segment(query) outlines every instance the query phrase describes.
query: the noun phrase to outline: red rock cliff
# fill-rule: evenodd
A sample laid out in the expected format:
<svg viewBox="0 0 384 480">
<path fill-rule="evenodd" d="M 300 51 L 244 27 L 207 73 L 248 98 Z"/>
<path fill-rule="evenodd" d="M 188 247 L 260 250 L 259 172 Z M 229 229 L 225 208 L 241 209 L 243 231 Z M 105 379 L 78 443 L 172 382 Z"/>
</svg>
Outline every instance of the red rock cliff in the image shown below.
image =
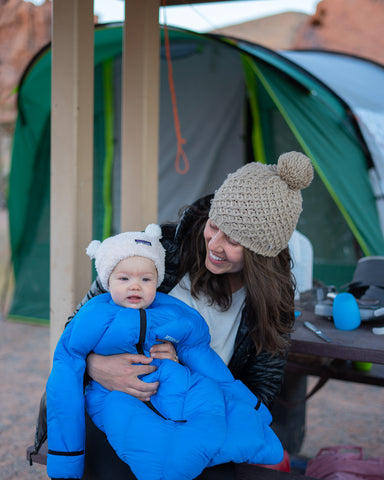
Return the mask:
<svg viewBox="0 0 384 480">
<path fill-rule="evenodd" d="M 305 23 L 299 27 L 293 48 L 312 49 L 327 49 L 360 56 L 384 64 L 384 37 L 382 33 L 384 22 L 384 0 L 321 0 L 317 6 L 315 14 L 307 19 Z"/>
<path fill-rule="evenodd" d="M 0 123 L 12 122 L 16 115 L 15 104 L 16 96 L 13 92 L 19 81 L 21 75 L 25 68 L 33 57 L 51 38 L 51 2 L 47 0 L 40 6 L 21 0 L 0 0 Z"/>
</svg>

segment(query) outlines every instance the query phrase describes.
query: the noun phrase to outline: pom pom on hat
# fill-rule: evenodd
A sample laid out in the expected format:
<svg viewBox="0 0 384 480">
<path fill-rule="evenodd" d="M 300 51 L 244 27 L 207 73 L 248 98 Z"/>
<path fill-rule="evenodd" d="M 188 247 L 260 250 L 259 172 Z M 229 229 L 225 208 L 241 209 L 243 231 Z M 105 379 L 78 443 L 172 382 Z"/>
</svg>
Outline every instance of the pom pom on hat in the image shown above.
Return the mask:
<svg viewBox="0 0 384 480">
<path fill-rule="evenodd" d="M 313 178 L 313 169 L 308 157 L 299 152 L 290 152 L 280 155 L 278 161 L 277 170 L 280 178 L 286 182 L 289 188 L 293 190 L 300 190 L 306 188 L 311 182 Z"/>
<path fill-rule="evenodd" d="M 165 270 L 165 251 L 160 241 L 161 237 L 161 227 L 156 224 L 149 224 L 144 232 L 125 232 L 108 238 L 101 242 L 97 240 L 91 241 L 86 250 L 87 255 L 92 259 L 95 259 L 95 266 L 101 282 L 106 291 L 108 288 L 108 283 L 110 275 L 117 264 L 123 259 L 134 256 L 140 256 L 148 258 L 153 261 L 156 267 L 158 275 L 158 280 L 157 287 L 161 284 L 164 278 Z"/>
<path fill-rule="evenodd" d="M 300 190 L 309 186 L 313 178 L 313 168 L 308 157 L 298 152 L 289 152 L 281 155 L 277 165 L 267 165 L 256 162 L 247 164 L 228 176 L 213 198 L 209 217 L 217 227 L 232 239 L 252 251 L 263 256 L 271 257 L 275 256 L 288 245 L 289 240 L 297 224 L 302 208 L 302 198 Z"/>
</svg>

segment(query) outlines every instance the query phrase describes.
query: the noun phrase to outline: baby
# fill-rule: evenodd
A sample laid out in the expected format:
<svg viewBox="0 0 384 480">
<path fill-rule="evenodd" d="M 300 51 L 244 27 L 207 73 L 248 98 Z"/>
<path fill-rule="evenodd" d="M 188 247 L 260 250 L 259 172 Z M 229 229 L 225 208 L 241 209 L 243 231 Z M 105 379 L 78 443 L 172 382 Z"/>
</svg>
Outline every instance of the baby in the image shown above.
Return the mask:
<svg viewBox="0 0 384 480">
<path fill-rule="evenodd" d="M 205 467 L 232 461 L 270 464 L 280 462 L 283 455 L 282 445 L 269 426 L 272 420 L 269 411 L 241 382 L 235 379 L 219 356 L 211 349 L 208 327 L 199 313 L 179 300 L 156 290 L 163 280 L 165 271 L 165 251 L 160 242 L 161 228 L 151 223 L 144 232 L 127 232 L 108 238 L 102 242 L 92 241 L 87 249 L 87 254 L 94 259 L 97 272 L 107 293 L 94 297 L 84 305 L 65 329 L 56 348 L 52 370 L 47 385 L 48 452 L 47 473 L 52 478 L 81 479 L 84 466 L 85 425 L 84 414 L 85 408 L 97 427 L 105 433 L 110 443 L 122 460 L 126 462 L 139 480 L 173 479 L 179 480 L 196 478 Z M 93 380 L 87 386 L 83 394 L 83 378 L 86 366 L 86 357 L 91 352 L 106 355 L 128 352 L 150 355 L 152 346 L 164 342 L 165 359 L 154 359 L 157 370 L 141 379 L 150 382 L 159 381 L 158 391 L 149 402 L 143 402 L 128 394 L 117 391 L 109 391 Z"/>
</svg>

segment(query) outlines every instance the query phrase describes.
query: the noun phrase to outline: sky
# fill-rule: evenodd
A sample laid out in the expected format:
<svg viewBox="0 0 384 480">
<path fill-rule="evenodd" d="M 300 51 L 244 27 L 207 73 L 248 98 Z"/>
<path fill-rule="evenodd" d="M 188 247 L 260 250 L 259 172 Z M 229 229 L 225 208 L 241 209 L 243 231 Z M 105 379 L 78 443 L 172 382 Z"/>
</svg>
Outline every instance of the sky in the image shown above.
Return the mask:
<svg viewBox="0 0 384 480">
<path fill-rule="evenodd" d="M 318 0 L 248 0 L 232 2 L 230 1 L 218 3 L 199 4 L 171 7 L 166 7 L 166 17 L 163 16 L 163 8 L 160 8 L 160 14 L 159 19 L 162 24 L 165 20 L 168 25 L 181 27 L 200 32 L 208 31 L 228 25 L 240 23 L 262 17 L 279 13 L 286 11 L 296 11 L 311 14 L 315 12 Z M 94 0 L 94 12 L 99 18 L 100 23 L 119 21 L 123 20 L 124 16 L 124 1 L 118 0 Z M 39 4 L 44 2 L 44 0 L 33 0 L 33 3 Z"/>
</svg>

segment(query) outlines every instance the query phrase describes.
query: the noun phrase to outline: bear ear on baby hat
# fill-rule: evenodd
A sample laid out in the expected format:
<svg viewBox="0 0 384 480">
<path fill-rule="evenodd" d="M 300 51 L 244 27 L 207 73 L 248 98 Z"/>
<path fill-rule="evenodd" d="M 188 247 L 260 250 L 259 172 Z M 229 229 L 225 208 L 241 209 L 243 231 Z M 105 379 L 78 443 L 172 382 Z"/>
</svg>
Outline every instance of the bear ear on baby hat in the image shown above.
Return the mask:
<svg viewBox="0 0 384 480">
<path fill-rule="evenodd" d="M 92 241 L 91 241 L 86 250 L 86 254 L 92 259 L 95 259 L 96 257 L 97 251 L 99 250 L 101 243 L 99 240 L 94 240 Z"/>
<path fill-rule="evenodd" d="M 161 227 L 157 224 L 150 224 L 146 227 L 145 232 L 145 234 L 149 235 L 147 236 L 155 237 L 159 239 L 162 237 Z"/>
</svg>

